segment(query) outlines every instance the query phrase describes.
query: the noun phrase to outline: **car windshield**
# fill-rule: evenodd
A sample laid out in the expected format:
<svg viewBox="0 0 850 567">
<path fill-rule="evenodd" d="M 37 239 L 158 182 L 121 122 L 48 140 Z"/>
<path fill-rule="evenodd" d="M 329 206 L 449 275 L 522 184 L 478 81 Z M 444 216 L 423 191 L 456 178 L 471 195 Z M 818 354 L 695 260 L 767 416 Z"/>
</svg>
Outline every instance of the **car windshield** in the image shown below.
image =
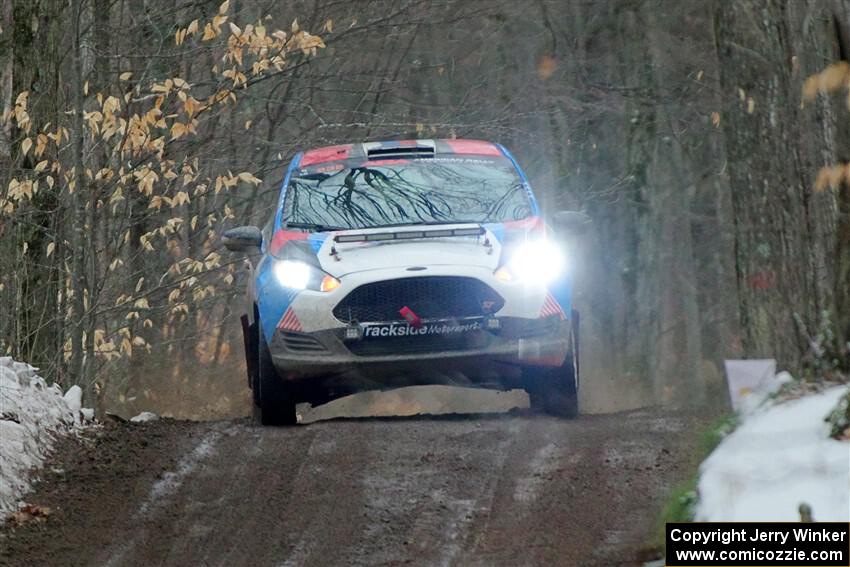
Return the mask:
<svg viewBox="0 0 850 567">
<path fill-rule="evenodd" d="M 407 161 L 387 161 L 353 165 L 345 163 L 323 164 L 294 172 L 290 179 L 284 205 L 283 222 L 289 226 L 317 231 L 415 224 L 436 224 L 468 222 L 484 223 L 520 220 L 531 215 L 529 196 L 513 164 L 506 159 L 468 158 L 437 158 Z"/>
</svg>

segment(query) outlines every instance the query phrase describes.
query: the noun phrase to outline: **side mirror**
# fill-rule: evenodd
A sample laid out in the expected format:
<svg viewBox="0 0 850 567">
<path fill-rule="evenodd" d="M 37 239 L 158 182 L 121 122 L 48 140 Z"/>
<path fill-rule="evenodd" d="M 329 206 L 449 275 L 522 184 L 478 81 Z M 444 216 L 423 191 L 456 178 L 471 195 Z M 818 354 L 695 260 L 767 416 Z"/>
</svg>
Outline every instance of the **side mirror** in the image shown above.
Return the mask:
<svg viewBox="0 0 850 567">
<path fill-rule="evenodd" d="M 255 226 L 242 226 L 230 229 L 224 232 L 222 239 L 225 247 L 229 250 L 237 252 L 243 252 L 254 251 L 262 246 L 262 234 L 260 229 Z"/>
<path fill-rule="evenodd" d="M 553 224 L 556 229 L 574 234 L 581 234 L 587 231 L 592 222 L 589 216 L 584 211 L 572 211 L 564 210 L 556 212 L 553 216 Z"/>
</svg>

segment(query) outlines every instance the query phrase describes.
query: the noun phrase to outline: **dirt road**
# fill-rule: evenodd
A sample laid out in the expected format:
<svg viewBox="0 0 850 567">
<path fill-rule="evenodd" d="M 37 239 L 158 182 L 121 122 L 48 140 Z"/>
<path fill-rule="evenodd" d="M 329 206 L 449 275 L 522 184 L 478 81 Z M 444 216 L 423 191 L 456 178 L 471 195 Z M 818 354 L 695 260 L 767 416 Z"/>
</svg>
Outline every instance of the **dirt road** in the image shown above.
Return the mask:
<svg viewBox="0 0 850 567">
<path fill-rule="evenodd" d="M 0 531 L 0 565 L 196 566 L 395 565 L 635 565 L 666 490 L 686 475 L 693 424 L 688 416 L 644 410 L 564 421 L 519 412 L 513 414 L 326 421 L 287 429 L 259 428 L 247 420 L 207 423 L 167 421 L 106 426 L 62 445 L 39 486 L 26 501 L 53 509 L 48 520 Z"/>
</svg>

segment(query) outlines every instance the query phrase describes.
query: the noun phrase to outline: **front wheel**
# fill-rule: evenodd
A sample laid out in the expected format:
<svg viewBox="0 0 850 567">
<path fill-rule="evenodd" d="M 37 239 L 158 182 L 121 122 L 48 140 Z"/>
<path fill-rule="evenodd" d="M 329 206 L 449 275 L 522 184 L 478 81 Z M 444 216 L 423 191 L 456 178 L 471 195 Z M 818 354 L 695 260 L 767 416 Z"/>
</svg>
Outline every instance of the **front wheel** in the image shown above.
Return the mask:
<svg viewBox="0 0 850 567">
<path fill-rule="evenodd" d="M 297 423 L 296 402 L 291 390 L 279 376 L 275 368 L 267 342 L 260 329 L 258 340 L 257 351 L 258 355 L 256 369 L 253 376 L 253 384 L 254 416 L 258 423 L 265 425 L 293 425 Z"/>
<path fill-rule="evenodd" d="M 573 359 L 570 355 L 562 366 L 553 368 L 528 368 L 524 374 L 528 394 L 532 410 L 554 416 L 568 418 L 575 418 L 578 414 L 578 392 Z"/>
<path fill-rule="evenodd" d="M 578 416 L 579 410 L 578 394 L 579 390 L 577 328 L 577 318 L 574 318 L 570 335 L 571 345 L 571 351 L 561 366 L 552 368 L 530 367 L 526 368 L 523 373 L 525 388 L 529 395 L 531 410 L 563 418 L 573 418 Z"/>
</svg>

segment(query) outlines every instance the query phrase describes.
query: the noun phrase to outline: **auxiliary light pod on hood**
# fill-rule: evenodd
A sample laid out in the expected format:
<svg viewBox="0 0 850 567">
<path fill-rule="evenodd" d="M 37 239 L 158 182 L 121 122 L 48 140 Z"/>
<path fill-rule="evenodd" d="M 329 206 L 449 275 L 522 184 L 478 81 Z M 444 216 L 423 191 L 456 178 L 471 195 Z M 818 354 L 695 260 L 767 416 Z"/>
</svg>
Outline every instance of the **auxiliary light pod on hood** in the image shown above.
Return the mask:
<svg viewBox="0 0 850 567">
<path fill-rule="evenodd" d="M 378 241 L 401 240 L 406 240 L 426 238 L 437 238 L 471 236 L 482 236 L 487 232 L 481 225 L 471 228 L 441 229 L 432 229 L 367 233 L 341 234 L 334 236 L 334 241 L 338 243 L 371 242 Z"/>
</svg>

